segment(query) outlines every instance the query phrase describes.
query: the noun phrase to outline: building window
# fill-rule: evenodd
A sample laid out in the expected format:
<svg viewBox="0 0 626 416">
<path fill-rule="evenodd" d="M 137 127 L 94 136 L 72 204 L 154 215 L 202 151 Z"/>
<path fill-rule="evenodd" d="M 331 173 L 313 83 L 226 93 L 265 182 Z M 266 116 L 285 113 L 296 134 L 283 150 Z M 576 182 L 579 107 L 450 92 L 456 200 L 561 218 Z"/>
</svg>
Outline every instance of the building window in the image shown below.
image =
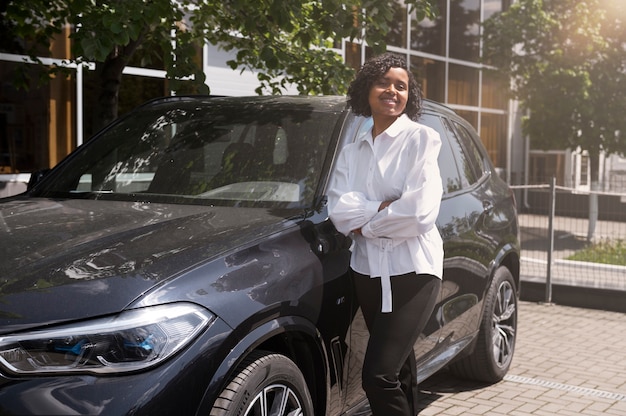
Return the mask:
<svg viewBox="0 0 626 416">
<path fill-rule="evenodd" d="M 479 69 L 455 64 L 449 64 L 448 103 L 468 106 L 478 106 L 479 102 L 478 98 L 479 82 Z"/>
<path fill-rule="evenodd" d="M 508 10 L 511 4 L 515 0 L 483 0 L 483 20 L 486 20 L 494 14 L 499 12 Z"/>
<path fill-rule="evenodd" d="M 555 152 L 531 151 L 529 155 L 529 161 L 528 184 L 534 185 L 545 184 L 549 184 L 552 177 L 556 177 L 556 185 L 564 186 L 565 170 L 565 152 Z"/>
<path fill-rule="evenodd" d="M 505 168 L 507 162 L 506 158 L 507 140 L 507 115 L 499 114 L 481 113 L 480 137 L 488 153 L 490 158 L 496 167 Z"/>
<path fill-rule="evenodd" d="M 393 3 L 394 15 L 390 29 L 386 36 L 386 41 L 388 45 L 402 48 L 406 48 L 407 36 L 407 11 L 406 6 L 397 1 Z"/>
<path fill-rule="evenodd" d="M 410 67 L 413 74 L 416 78 L 421 87 L 424 97 L 436 101 L 441 102 L 445 102 L 445 62 L 434 60 L 434 59 L 412 56 L 410 59 Z"/>
<path fill-rule="evenodd" d="M 480 28 L 480 0 L 450 0 L 450 21 L 449 36 L 450 40 L 449 51 L 449 57 L 467 61 L 479 62 Z"/>
<path fill-rule="evenodd" d="M 446 22 L 447 0 L 439 0 L 437 4 L 439 15 L 432 20 L 428 18 L 418 22 L 414 11 L 411 16 L 411 40 L 410 44 L 412 50 L 442 56 L 446 56 Z"/>
<path fill-rule="evenodd" d="M 589 156 L 587 151 L 581 151 L 579 150 L 571 154 L 573 168 L 572 171 L 572 180 L 573 184 L 576 189 L 589 189 L 590 179 L 590 165 Z"/>
<path fill-rule="evenodd" d="M 507 110 L 508 106 L 508 96 L 505 92 L 508 88 L 507 81 L 493 71 L 483 70 L 482 75 L 481 106 L 487 108 L 503 110 Z"/>
</svg>

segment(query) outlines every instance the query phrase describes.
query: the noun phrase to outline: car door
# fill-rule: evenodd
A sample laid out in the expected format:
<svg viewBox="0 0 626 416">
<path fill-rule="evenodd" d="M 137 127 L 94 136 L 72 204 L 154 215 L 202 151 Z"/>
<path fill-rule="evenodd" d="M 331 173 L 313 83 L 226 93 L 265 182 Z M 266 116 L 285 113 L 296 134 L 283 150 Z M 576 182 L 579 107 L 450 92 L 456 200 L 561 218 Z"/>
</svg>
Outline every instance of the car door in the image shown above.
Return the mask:
<svg viewBox="0 0 626 416">
<path fill-rule="evenodd" d="M 494 257 L 494 247 L 487 237 L 480 232 L 484 218 L 493 205 L 488 190 L 490 172 L 486 168 L 467 130 L 458 120 L 441 117 L 447 146 L 442 152 L 449 152 L 451 160 L 440 164 L 444 183 L 444 195 L 438 221 L 438 226 L 444 240 L 445 259 L 444 264 L 444 279 L 437 317 L 442 328 L 439 334 L 440 344 L 445 347 L 452 345 L 456 349 L 460 349 L 470 342 L 479 328 L 483 300 L 489 277 L 490 264 Z"/>
</svg>

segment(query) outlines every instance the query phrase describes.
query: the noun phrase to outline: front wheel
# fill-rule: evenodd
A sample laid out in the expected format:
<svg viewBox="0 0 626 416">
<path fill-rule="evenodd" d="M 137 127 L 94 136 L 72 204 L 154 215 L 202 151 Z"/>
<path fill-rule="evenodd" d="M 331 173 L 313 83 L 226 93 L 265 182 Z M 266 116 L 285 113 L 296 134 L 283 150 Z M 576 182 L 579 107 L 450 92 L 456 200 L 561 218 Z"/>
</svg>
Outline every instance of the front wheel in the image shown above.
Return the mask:
<svg viewBox="0 0 626 416">
<path fill-rule="evenodd" d="M 507 267 L 500 267 L 496 271 L 485 300 L 484 311 L 479 332 L 474 350 L 472 354 L 452 364 L 450 370 L 460 377 L 493 383 L 500 381 L 507 373 L 512 361 L 517 333 L 517 294 L 513 277 Z"/>
<path fill-rule="evenodd" d="M 284 355 L 260 351 L 255 351 L 242 361 L 236 371 L 235 375 L 217 399 L 209 416 L 264 416 L 268 415 L 283 416 L 313 416 L 313 406 L 310 394 L 305 380 L 301 372 L 294 362 Z"/>
</svg>

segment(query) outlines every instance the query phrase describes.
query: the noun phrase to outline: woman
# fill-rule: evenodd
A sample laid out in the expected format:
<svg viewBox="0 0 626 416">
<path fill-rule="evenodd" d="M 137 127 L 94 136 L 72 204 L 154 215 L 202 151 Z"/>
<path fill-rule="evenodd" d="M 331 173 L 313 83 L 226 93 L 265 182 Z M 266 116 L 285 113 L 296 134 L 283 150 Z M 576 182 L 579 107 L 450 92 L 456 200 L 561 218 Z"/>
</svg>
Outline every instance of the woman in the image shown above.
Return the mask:
<svg viewBox="0 0 626 416">
<path fill-rule="evenodd" d="M 417 392 L 416 365 L 413 347 L 433 311 L 441 285 L 443 262 L 443 243 L 435 224 L 443 191 L 437 160 L 441 142 L 437 132 L 416 122 L 421 110 L 421 92 L 412 74 L 408 71 L 404 60 L 389 53 L 371 59 L 363 65 L 348 90 L 349 105 L 356 114 L 373 118 L 373 128 L 353 143 L 346 146 L 340 154 L 329 193 L 330 217 L 338 231 L 346 235 L 352 233 L 354 240 L 351 266 L 356 293 L 370 336 L 363 367 L 362 384 L 374 416 L 414 416 L 417 412 Z"/>
</svg>

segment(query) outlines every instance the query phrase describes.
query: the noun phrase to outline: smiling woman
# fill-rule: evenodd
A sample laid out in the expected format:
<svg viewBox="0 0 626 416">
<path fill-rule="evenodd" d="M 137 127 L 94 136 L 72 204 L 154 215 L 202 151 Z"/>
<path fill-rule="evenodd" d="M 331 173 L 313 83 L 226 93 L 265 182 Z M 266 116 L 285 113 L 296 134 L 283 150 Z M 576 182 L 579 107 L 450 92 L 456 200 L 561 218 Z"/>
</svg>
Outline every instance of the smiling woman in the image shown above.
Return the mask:
<svg viewBox="0 0 626 416">
<path fill-rule="evenodd" d="M 373 128 L 342 150 L 337 163 L 335 176 L 329 192 L 329 214 L 336 228 L 345 235 L 351 235 L 355 242 L 351 263 L 354 285 L 370 336 L 363 365 L 362 382 L 374 416 L 411 416 L 416 414 L 417 398 L 417 370 L 413 346 L 421 334 L 435 306 L 441 285 L 443 262 L 443 241 L 435 224 L 443 191 L 438 159 L 442 139 L 435 130 L 411 120 L 421 107 L 422 95 L 404 60 L 391 54 L 385 54 L 366 61 L 349 88 L 349 102 L 357 114 L 371 116 Z"/>
</svg>

